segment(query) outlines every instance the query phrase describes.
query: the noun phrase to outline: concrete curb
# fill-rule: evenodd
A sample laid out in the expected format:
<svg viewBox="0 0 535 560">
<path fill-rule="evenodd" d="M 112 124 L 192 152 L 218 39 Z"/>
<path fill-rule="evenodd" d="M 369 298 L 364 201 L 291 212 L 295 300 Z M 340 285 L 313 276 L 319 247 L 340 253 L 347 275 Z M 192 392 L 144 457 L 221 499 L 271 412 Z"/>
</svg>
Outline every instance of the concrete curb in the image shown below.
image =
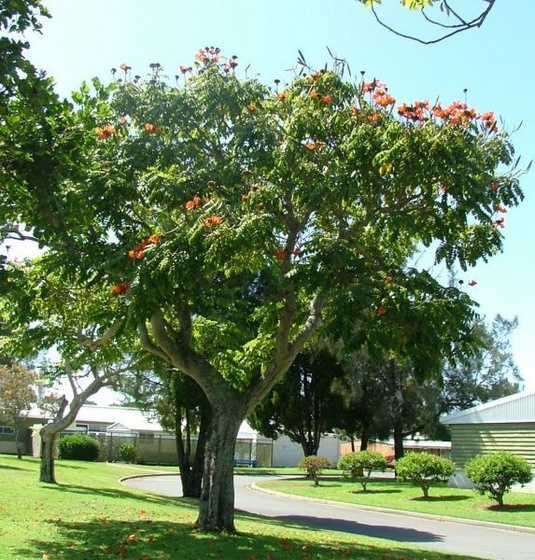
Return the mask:
<svg viewBox="0 0 535 560">
<path fill-rule="evenodd" d="M 349 503 L 301 496 L 289 494 L 261 487 L 254 483 L 248 487 L 255 491 L 275 496 L 279 495 L 289 499 L 293 499 L 299 501 L 306 501 L 328 505 L 332 507 L 346 508 L 367 511 L 374 511 L 387 514 L 399 515 L 401 514 L 416 518 L 420 518 L 459 524 L 464 525 L 470 525 L 478 527 L 486 527 L 506 531 L 531 534 L 535 534 L 535 528 L 512 525 L 490 522 L 436 515 L 412 512 L 405 510 L 399 510 Z"/>
</svg>

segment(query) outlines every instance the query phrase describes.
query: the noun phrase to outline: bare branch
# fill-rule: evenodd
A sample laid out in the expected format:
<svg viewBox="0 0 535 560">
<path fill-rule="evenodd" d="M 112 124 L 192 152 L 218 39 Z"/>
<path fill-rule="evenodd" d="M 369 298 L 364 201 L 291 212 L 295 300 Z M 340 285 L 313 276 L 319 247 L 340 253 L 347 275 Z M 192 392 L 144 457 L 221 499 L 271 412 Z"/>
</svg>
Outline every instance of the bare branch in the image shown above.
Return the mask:
<svg viewBox="0 0 535 560">
<path fill-rule="evenodd" d="M 395 35 L 407 39 L 412 40 L 425 45 L 436 44 L 459 33 L 475 28 L 481 27 L 492 9 L 496 0 L 480 0 L 488 5 L 476 16 L 470 20 L 466 20 L 459 14 L 449 6 L 448 2 L 443 2 L 447 10 L 459 23 L 449 25 L 438 21 L 432 18 L 423 10 L 420 11 L 424 19 L 433 26 L 442 29 L 449 29 L 451 30 L 435 39 L 425 40 L 409 34 L 402 33 L 386 23 L 379 15 L 376 10 L 375 6 L 371 5 L 371 10 L 377 22 L 383 27 Z"/>
</svg>

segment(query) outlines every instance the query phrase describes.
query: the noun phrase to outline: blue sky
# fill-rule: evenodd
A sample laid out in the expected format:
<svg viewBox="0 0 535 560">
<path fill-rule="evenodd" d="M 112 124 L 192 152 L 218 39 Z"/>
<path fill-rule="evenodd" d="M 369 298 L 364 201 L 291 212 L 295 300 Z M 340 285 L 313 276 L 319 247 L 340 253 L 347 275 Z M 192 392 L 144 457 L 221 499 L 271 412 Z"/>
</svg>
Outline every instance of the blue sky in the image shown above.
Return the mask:
<svg viewBox="0 0 535 560">
<path fill-rule="evenodd" d="M 527 164 L 535 155 L 535 116 L 531 107 L 535 78 L 535 66 L 532 59 L 535 48 L 535 3 L 524 0 L 499 0 L 482 28 L 458 35 L 436 45 L 426 46 L 394 36 L 376 23 L 372 13 L 352 0 L 169 0 L 44 0 L 54 18 L 45 22 L 42 35 L 29 34 L 31 61 L 55 78 L 59 92 L 66 95 L 93 76 L 111 80 L 110 69 L 126 61 L 140 76 L 148 73 L 150 62 L 160 62 L 169 76 L 175 76 L 180 64 L 191 64 L 196 49 L 206 46 L 219 46 L 225 55 L 238 55 L 239 70 L 270 84 L 275 78 L 289 81 L 300 49 L 310 63 L 319 67 L 329 61 L 328 49 L 347 60 L 356 80 L 364 69 L 368 80 L 377 77 L 388 84 L 390 91 L 399 102 L 440 98 L 444 104 L 464 98 L 463 89 L 467 89 L 467 102 L 481 112 L 493 111 L 503 119 L 507 130 L 512 131 L 522 122 L 521 128 L 511 136 L 521 163 Z M 508 212 L 503 253 L 460 276 L 466 281 L 477 280 L 468 293 L 480 304 L 479 311 L 490 319 L 498 313 L 508 318 L 518 316 L 519 326 L 512 338 L 513 352 L 528 389 L 535 389 L 535 299 L 532 289 L 535 267 L 532 251 L 535 246 L 533 172 L 520 179 L 526 196 L 521 206 Z M 381 12 L 388 21 L 409 32 L 429 35 L 427 26 L 421 26 L 418 14 L 406 14 L 395 7 L 397 0 L 385 0 Z M 483 4 L 478 0 L 462 0 L 458 4 Z"/>
</svg>

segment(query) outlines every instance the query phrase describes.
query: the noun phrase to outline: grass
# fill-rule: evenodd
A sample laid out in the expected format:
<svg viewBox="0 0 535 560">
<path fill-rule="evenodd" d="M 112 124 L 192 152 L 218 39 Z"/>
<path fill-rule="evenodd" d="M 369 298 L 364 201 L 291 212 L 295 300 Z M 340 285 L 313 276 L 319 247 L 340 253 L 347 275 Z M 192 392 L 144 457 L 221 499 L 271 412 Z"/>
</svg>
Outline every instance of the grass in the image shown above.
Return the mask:
<svg viewBox="0 0 535 560">
<path fill-rule="evenodd" d="M 472 490 L 453 488 L 443 485 L 430 488 L 430 498 L 424 500 L 421 489 L 409 483 L 392 480 L 376 479 L 369 482 L 367 492 L 363 492 L 360 483 L 345 480 L 338 476 L 325 476 L 321 478 L 320 486 L 315 487 L 309 479 L 304 478 L 261 482 L 259 486 L 281 492 L 312 498 L 376 507 L 407 511 L 424 514 L 443 516 L 535 528 L 535 494 L 512 492 L 505 495 L 505 505 L 501 509 L 496 503 Z"/>
<path fill-rule="evenodd" d="M 128 560 L 214 559 L 237 560 L 344 560 L 348 559 L 381 560 L 464 560 L 466 556 L 446 554 L 407 547 L 394 542 L 313 529 L 248 515 L 237 515 L 236 520 L 239 535 L 205 535 L 191 530 L 196 516 L 196 504 L 189 500 L 160 497 L 123 486 L 117 481 L 120 477 L 141 472 L 168 470 L 144 466 L 115 465 L 58 460 L 56 470 L 59 485 L 47 485 L 38 482 L 39 461 L 30 457 L 19 460 L 12 456 L 0 455 L 0 513 L 2 520 L 0 531 L 0 560 L 82 560 L 120 558 Z"/>
</svg>

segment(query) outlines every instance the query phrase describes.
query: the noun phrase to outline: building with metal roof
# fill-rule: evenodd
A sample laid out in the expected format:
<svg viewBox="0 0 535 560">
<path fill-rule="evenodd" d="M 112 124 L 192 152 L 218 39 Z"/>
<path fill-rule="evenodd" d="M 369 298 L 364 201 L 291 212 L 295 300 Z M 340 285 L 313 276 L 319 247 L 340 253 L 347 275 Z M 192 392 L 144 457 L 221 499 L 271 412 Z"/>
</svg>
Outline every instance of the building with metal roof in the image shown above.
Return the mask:
<svg viewBox="0 0 535 560">
<path fill-rule="evenodd" d="M 511 452 L 526 459 L 533 469 L 535 479 L 535 391 L 529 391 L 515 394 L 464 410 L 455 412 L 441 418 L 441 422 L 449 426 L 451 431 L 451 457 L 456 465 L 456 474 L 450 482 L 454 485 L 462 487 L 470 487 L 470 482 L 464 474 L 464 467 L 467 461 L 477 455 L 501 451 Z M 535 493 L 535 480 L 522 489 Z"/>
</svg>

